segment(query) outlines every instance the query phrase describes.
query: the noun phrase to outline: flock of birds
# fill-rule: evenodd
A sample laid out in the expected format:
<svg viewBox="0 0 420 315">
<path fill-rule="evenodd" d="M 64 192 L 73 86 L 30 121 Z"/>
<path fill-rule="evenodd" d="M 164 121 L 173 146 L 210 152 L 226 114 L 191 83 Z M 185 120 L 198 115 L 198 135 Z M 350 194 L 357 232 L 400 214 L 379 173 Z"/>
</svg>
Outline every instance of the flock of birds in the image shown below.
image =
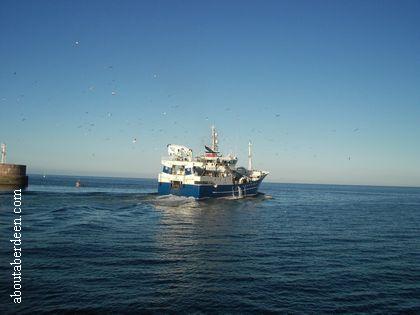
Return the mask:
<svg viewBox="0 0 420 315">
<path fill-rule="evenodd" d="M 88 135 L 92 131 L 95 126 L 95 123 L 90 121 L 86 121 L 83 123 L 78 125 L 77 128 L 84 130 L 84 136 Z M 165 131 L 163 128 L 152 128 L 149 132 L 156 133 L 161 133 Z M 138 137 L 134 135 L 131 139 L 131 143 L 134 145 L 138 143 Z M 113 96 L 117 96 L 118 94 L 116 89 L 112 89 L 110 93 L 112 97 Z M 106 116 L 109 120 L 114 116 L 110 111 L 106 112 Z M 170 110 L 176 110 L 179 108 L 179 104 L 170 106 Z M 250 131 L 253 133 L 262 133 L 262 131 L 254 128 Z M 95 90 L 95 86 L 89 86 L 87 91 L 94 92 Z M 24 94 L 20 94 L 16 101 L 19 102 L 24 98 Z M 28 119 L 21 114 L 20 121 L 24 122 Z M 74 41 L 74 46 L 79 47 L 81 42 L 77 40 L 78 41 Z M 164 117 L 168 115 L 168 111 L 164 111 L 160 113 Z M 281 117 L 280 112 L 273 115 L 276 119 Z M 225 112 L 230 112 L 233 110 L 229 107 L 225 107 Z M 271 142 L 275 142 L 275 139 L 269 137 L 265 139 Z M 159 74 L 155 73 L 152 75 L 153 79 L 157 79 Z M 352 132 L 359 132 L 361 128 L 354 128 Z M 210 117 L 206 116 L 205 115 L 204 120 L 208 122 Z M 124 125 L 129 126 L 130 122 L 126 120 Z M 106 142 L 107 141 L 111 140 L 110 136 L 105 138 Z M 111 70 L 114 68 L 110 65 L 106 67 Z M 202 143 L 206 143 L 207 139 L 202 139 Z M 141 125 L 142 123 L 140 117 L 138 124 Z M 173 125 L 177 125 L 177 121 L 173 121 Z M 188 130 L 184 130 L 184 134 L 188 134 Z M 338 130 L 334 129 L 333 128 L 332 132 L 334 133 Z M 17 72 L 13 72 L 13 75 L 17 76 Z M 172 95 L 168 93 L 168 98 L 172 97 Z M 120 133 L 124 131 L 124 129 L 119 129 Z M 351 161 L 351 156 L 348 156 L 348 160 Z M 90 113 L 86 110 L 85 113 L 87 115 Z M 314 153 L 313 156 L 315 158 L 318 156 Z M 278 152 L 274 155 L 278 156 L 280 155 Z M 93 152 L 91 156 L 96 156 Z M 237 120 L 239 120 L 239 116 L 237 115 Z M 4 98 L 1 100 L 6 101 L 6 99 Z M 288 135 L 287 131 L 284 135 Z M 153 149 L 158 150 L 158 147 Z M 226 141 L 226 138 L 222 139 Z"/>
</svg>

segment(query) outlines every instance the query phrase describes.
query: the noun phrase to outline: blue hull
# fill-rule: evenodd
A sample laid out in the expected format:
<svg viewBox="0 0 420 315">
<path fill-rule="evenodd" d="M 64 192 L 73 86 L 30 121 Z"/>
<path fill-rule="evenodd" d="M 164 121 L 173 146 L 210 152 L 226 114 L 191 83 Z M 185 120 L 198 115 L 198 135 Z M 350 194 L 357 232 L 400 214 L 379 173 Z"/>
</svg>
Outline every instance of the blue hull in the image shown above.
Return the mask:
<svg viewBox="0 0 420 315">
<path fill-rule="evenodd" d="M 212 185 L 182 185 L 178 188 L 172 187 L 171 183 L 167 183 L 161 182 L 158 183 L 158 194 L 161 195 L 169 195 L 169 194 L 188 197 L 193 197 L 197 199 L 208 198 L 226 197 L 233 196 L 237 197 L 241 195 L 244 196 L 249 196 L 257 194 L 259 186 L 263 180 L 260 180 L 252 183 L 233 185 L 218 185 L 216 188 Z"/>
</svg>

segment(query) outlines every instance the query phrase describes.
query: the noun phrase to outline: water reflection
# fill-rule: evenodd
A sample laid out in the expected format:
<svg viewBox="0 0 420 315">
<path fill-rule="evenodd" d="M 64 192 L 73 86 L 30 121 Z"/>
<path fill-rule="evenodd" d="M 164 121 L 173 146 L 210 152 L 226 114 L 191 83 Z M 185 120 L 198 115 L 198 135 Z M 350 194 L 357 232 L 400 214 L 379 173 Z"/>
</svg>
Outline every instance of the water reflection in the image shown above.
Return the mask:
<svg viewBox="0 0 420 315">
<path fill-rule="evenodd" d="M 212 199 L 200 201 L 190 198 L 171 196 L 158 197 L 153 200 L 153 207 L 161 214 L 155 236 L 155 245 L 158 249 L 159 261 L 176 262 L 167 266 L 173 271 L 163 272 L 166 280 L 175 283 L 183 282 L 187 283 L 210 278 L 217 274 L 221 276 L 225 274 L 236 274 L 236 266 L 242 262 L 246 262 L 250 254 L 248 244 L 256 241 L 261 222 L 259 209 L 262 209 L 262 204 L 268 201 L 263 194 L 256 197 L 237 200 L 233 199 Z M 206 281 L 197 281 L 205 287 Z M 182 289 L 182 285 L 178 288 L 173 288 L 179 295 L 178 289 Z"/>
</svg>

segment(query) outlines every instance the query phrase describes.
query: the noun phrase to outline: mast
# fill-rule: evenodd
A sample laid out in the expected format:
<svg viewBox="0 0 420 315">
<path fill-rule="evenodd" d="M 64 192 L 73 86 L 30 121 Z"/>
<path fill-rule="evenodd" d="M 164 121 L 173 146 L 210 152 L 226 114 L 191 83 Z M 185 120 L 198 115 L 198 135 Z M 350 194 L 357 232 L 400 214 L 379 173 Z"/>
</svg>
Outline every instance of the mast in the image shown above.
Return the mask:
<svg viewBox="0 0 420 315">
<path fill-rule="evenodd" d="M 218 152 L 218 141 L 217 137 L 218 135 L 214 126 L 211 127 L 212 133 L 212 145 L 211 149 L 215 152 Z"/>
<path fill-rule="evenodd" d="M 6 162 L 6 144 L 2 143 L 1 146 L 1 164 L 7 163 Z"/>
<path fill-rule="evenodd" d="M 252 145 L 251 141 L 249 141 L 248 146 L 248 170 L 252 171 L 252 151 L 251 149 Z"/>
</svg>

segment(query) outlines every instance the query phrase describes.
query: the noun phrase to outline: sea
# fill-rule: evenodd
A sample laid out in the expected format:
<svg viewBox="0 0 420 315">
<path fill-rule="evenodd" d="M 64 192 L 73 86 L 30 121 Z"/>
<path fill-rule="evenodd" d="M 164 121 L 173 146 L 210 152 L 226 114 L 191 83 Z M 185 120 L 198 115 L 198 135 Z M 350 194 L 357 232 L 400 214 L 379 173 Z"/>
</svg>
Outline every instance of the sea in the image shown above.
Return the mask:
<svg viewBox="0 0 420 315">
<path fill-rule="evenodd" d="M 150 179 L 138 179 L 31 175 L 30 184 L 21 201 L 21 294 L 21 304 L 13 304 L 14 282 L 12 265 L 14 252 L 12 243 L 14 218 L 18 215 L 13 212 L 13 194 L 5 192 L 0 193 L 0 314 L 113 314 L 166 313 L 223 314 L 254 313 L 329 314 L 333 313 L 420 314 L 420 188 L 263 183 L 258 196 L 241 199 L 230 198 L 198 201 L 190 198 L 157 195 L 157 181 Z M 74 187 L 77 180 L 81 182 L 81 188 Z"/>
</svg>

